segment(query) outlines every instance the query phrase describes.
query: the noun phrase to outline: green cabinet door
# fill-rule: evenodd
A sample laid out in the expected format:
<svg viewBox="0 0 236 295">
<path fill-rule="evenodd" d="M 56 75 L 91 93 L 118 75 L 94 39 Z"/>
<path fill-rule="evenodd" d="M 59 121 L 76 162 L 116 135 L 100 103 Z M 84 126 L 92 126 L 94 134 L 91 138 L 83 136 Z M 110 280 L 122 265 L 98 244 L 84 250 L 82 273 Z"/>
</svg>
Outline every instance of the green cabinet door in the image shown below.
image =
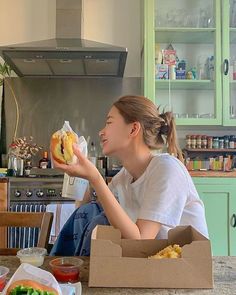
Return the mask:
<svg viewBox="0 0 236 295">
<path fill-rule="evenodd" d="M 229 212 L 229 233 L 229 255 L 232 256 L 236 256 L 236 188 L 234 191 L 234 197 L 233 195 L 231 199 L 230 197 Z"/>
<path fill-rule="evenodd" d="M 214 256 L 236 255 L 236 178 L 206 178 L 194 177 L 193 180 L 200 197 L 204 203 L 209 234 L 212 246 L 212 251 Z"/>
</svg>

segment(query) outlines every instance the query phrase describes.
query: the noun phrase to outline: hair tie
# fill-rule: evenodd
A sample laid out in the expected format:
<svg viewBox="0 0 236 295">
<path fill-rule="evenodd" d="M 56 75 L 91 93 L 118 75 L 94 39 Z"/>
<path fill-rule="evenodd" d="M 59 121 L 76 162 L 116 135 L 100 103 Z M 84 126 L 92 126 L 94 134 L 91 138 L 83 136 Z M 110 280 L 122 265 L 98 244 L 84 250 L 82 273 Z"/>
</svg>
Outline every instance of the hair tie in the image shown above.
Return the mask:
<svg viewBox="0 0 236 295">
<path fill-rule="evenodd" d="M 163 123 L 165 124 L 161 125 L 159 133 L 162 135 L 163 135 L 167 136 L 169 131 L 169 125 L 168 127 L 167 123 Z"/>
</svg>

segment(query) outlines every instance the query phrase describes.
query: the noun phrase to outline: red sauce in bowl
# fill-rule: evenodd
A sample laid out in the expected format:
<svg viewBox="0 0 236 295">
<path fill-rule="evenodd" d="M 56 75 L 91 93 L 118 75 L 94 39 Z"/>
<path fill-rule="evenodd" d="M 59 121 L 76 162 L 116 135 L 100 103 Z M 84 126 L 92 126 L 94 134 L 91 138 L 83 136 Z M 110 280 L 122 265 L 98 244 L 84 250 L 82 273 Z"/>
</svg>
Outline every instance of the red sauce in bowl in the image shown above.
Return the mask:
<svg viewBox="0 0 236 295">
<path fill-rule="evenodd" d="M 58 282 L 64 283 L 68 282 L 75 283 L 73 282 L 77 282 L 80 280 L 79 275 L 79 271 L 78 267 L 77 267 L 72 264 L 65 263 L 65 264 L 58 265 L 58 267 L 54 267 L 52 270 L 54 275 Z"/>
<path fill-rule="evenodd" d="M 0 292 L 4 289 L 6 282 L 6 278 L 2 279 L 0 279 Z"/>
</svg>

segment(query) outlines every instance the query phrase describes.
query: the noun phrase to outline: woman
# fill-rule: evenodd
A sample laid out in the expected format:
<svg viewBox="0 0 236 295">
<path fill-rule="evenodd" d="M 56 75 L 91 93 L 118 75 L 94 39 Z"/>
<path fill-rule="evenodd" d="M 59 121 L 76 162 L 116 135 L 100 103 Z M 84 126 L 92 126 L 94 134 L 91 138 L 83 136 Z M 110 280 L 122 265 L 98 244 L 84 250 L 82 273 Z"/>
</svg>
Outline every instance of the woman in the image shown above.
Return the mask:
<svg viewBox="0 0 236 295">
<path fill-rule="evenodd" d="M 182 163 L 182 155 L 176 140 L 176 132 L 174 120 L 171 112 L 159 113 L 159 109 L 147 98 L 140 96 L 124 96 L 114 103 L 108 114 L 105 126 L 99 133 L 103 154 L 115 157 L 121 161 L 123 168 L 112 180 L 108 187 L 96 167 L 74 146 L 74 152 L 78 159 L 78 165 L 64 165 L 55 163 L 56 166 L 71 176 L 78 176 L 88 180 L 95 191 L 99 202 L 103 209 L 106 217 L 109 223 L 120 230 L 123 238 L 132 239 L 143 239 L 166 238 L 169 229 L 179 225 L 191 225 L 204 235 L 208 236 L 203 204 L 198 195 L 188 171 Z M 154 154 L 153 150 L 162 148 L 166 143 L 169 154 Z M 99 221 L 93 223 L 93 228 Z"/>
</svg>

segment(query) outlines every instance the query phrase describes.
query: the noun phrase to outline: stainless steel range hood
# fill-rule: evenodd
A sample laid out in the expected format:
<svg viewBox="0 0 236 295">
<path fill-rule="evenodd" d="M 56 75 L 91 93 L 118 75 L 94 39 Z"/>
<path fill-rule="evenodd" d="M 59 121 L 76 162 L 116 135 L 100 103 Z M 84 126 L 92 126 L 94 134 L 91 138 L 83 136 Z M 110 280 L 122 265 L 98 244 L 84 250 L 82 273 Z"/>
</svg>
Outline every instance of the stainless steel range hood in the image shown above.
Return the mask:
<svg viewBox="0 0 236 295">
<path fill-rule="evenodd" d="M 57 39 L 52 39 L 0 47 L 0 54 L 3 58 L 10 66 L 14 70 L 18 76 L 26 76 L 30 77 L 34 76 L 43 77 L 61 77 L 66 76 L 95 77 L 99 76 L 108 77 L 121 77 L 123 76 L 127 55 L 127 49 L 122 47 L 118 47 L 107 44 L 100 43 L 88 40 L 76 38 L 55 38 Z"/>
</svg>

